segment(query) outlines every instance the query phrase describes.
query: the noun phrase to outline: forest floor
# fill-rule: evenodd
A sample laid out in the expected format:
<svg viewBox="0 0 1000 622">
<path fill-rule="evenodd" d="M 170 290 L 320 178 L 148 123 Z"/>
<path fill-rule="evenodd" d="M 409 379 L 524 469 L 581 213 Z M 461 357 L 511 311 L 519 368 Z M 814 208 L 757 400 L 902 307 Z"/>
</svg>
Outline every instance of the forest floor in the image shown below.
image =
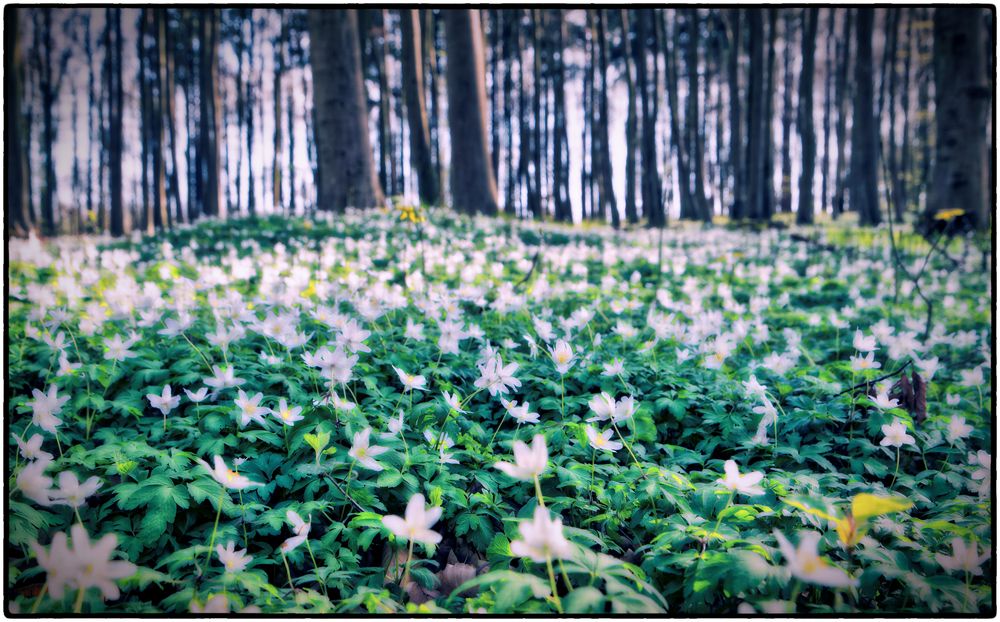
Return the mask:
<svg viewBox="0 0 1000 622">
<path fill-rule="evenodd" d="M 117 613 L 262 610 L 266 612 L 729 613 L 915 613 L 988 611 L 992 606 L 991 514 L 992 368 L 991 282 L 981 253 L 960 243 L 924 262 L 929 245 L 910 239 L 894 253 L 885 236 L 845 227 L 754 232 L 720 227 L 615 232 L 603 227 L 575 229 L 417 211 L 339 216 L 335 219 L 208 222 L 135 241 L 11 241 L 8 274 L 8 606 L 11 611 Z"/>
</svg>

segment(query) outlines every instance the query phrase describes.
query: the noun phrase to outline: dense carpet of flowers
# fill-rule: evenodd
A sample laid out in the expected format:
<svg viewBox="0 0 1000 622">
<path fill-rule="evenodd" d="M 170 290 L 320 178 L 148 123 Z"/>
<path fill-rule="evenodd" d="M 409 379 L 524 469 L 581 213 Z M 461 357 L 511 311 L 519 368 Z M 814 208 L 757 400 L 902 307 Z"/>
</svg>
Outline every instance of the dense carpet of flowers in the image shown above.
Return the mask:
<svg viewBox="0 0 1000 622">
<path fill-rule="evenodd" d="M 330 219 L 211 222 L 131 242 L 77 240 L 10 242 L 9 276 L 7 606 L 11 612 L 266 612 L 777 613 L 989 611 L 992 606 L 992 293 L 986 261 L 976 249 L 958 249 L 923 266 L 918 247 L 901 254 L 933 306 L 931 316 L 909 280 L 898 278 L 885 236 L 815 245 L 776 231 L 685 228 L 617 233 L 454 217 L 364 213 Z"/>
</svg>

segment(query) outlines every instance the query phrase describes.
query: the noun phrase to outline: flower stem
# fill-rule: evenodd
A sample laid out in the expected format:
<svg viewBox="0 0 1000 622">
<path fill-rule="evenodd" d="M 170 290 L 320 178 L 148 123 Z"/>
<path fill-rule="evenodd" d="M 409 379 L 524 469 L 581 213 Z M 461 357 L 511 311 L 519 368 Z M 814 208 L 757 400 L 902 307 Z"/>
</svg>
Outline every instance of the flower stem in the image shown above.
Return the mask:
<svg viewBox="0 0 1000 622">
<path fill-rule="evenodd" d="M 73 611 L 77 614 L 81 613 L 86 590 L 85 588 L 78 589 Z"/>
<path fill-rule="evenodd" d="M 888 489 L 892 489 L 897 478 L 900 464 L 900 456 L 901 452 L 900 447 L 897 447 L 896 463 L 893 478 Z"/>
<path fill-rule="evenodd" d="M 208 546 L 207 556 L 206 557 L 206 569 L 211 557 L 212 550 L 216 536 L 219 522 L 221 515 L 223 500 L 225 493 L 225 487 L 220 492 L 218 503 L 218 508 Z"/>
<path fill-rule="evenodd" d="M 305 543 L 308 552 L 313 564 L 316 575 L 317 580 L 322 587 L 325 595 L 327 595 L 327 588 L 325 582 L 319 578 L 319 568 L 313 553 L 308 539 L 306 539 Z"/>
<path fill-rule="evenodd" d="M 508 413 L 508 412 L 505 408 L 504 414 L 495 431 L 488 445 L 491 446 L 503 424 Z"/>
<path fill-rule="evenodd" d="M 404 567 L 404 573 L 399 585 L 401 586 L 399 587 L 405 590 L 404 584 L 405 585 L 409 576 L 410 566 L 412 558 L 413 547 L 414 543 L 412 539 L 408 543 L 408 549 L 407 558 Z"/>
<path fill-rule="evenodd" d="M 612 418 L 612 425 L 622 442 L 625 447 L 632 458 L 635 464 L 639 470 L 641 475 L 645 478 L 645 474 L 640 464 L 632 450 L 628 442 L 624 437 Z"/>
<path fill-rule="evenodd" d="M 41 602 L 48 591 L 48 583 L 46 582 L 43 587 L 39 594 L 36 598 L 34 602 L 30 611 L 31 614 L 35 614 Z"/>
<path fill-rule="evenodd" d="M 544 498 L 540 487 L 540 483 L 539 478 L 537 474 L 533 476 L 535 488 L 537 498 L 541 507 L 545 508 Z"/>
<path fill-rule="evenodd" d="M 708 544 L 711 539 L 713 533 L 716 533 L 720 525 L 725 511 L 729 508 L 733 501 L 736 493 L 735 489 L 730 495 L 724 508 L 719 512 L 718 519 L 713 529 L 706 537 L 703 547 L 702 552 L 706 549 Z"/>
<path fill-rule="evenodd" d="M 551 558 L 551 556 L 547 556 L 546 561 L 553 601 L 559 614 L 563 613 L 561 602 L 557 592 L 556 583 Z M 536 482 L 537 484 L 537 477 Z"/>
<path fill-rule="evenodd" d="M 289 585 L 290 589 L 294 592 L 294 585 L 289 565 L 284 551 L 281 551 L 281 554 L 286 571 Z"/>
</svg>

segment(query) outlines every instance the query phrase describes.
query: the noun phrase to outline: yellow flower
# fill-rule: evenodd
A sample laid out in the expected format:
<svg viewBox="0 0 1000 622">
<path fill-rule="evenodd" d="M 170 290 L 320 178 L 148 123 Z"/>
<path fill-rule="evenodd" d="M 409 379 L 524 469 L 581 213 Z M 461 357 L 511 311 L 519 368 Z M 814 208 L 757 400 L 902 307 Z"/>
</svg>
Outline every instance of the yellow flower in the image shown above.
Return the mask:
<svg viewBox="0 0 1000 622">
<path fill-rule="evenodd" d="M 869 519 L 879 516 L 909 509 L 914 504 L 906 499 L 878 496 L 867 493 L 861 493 L 852 498 L 850 511 L 843 517 L 836 516 L 816 507 L 812 507 L 801 501 L 784 499 L 785 503 L 811 514 L 830 521 L 835 524 L 840 543 L 846 549 L 853 548 L 867 532 Z"/>
<path fill-rule="evenodd" d="M 958 208 L 953 208 L 951 209 L 941 210 L 937 212 L 934 216 L 935 220 L 945 221 L 949 221 L 964 214 L 965 214 L 965 210 Z"/>
</svg>

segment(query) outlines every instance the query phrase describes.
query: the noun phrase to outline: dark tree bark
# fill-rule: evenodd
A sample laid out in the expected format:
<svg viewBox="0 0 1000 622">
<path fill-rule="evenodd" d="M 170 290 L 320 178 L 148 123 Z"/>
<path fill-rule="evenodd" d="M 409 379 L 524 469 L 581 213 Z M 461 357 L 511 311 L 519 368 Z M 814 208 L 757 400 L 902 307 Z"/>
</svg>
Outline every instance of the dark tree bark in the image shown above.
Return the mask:
<svg viewBox="0 0 1000 622">
<path fill-rule="evenodd" d="M 56 108 L 62 73 L 55 76 L 56 70 L 53 59 L 54 48 L 51 21 L 53 13 L 49 10 L 41 10 L 42 63 L 39 82 L 39 89 L 42 101 L 42 134 L 43 178 L 41 198 L 42 235 L 51 236 L 57 234 L 55 218 L 57 192 L 54 151 L 56 139 Z"/>
<path fill-rule="evenodd" d="M 775 72 L 777 27 L 777 9 L 768 9 L 768 42 L 767 65 L 766 71 L 767 79 L 764 89 L 765 100 L 764 115 L 764 134 L 766 161 L 764 189 L 764 200 L 765 218 L 769 219 L 774 214 L 775 208 L 774 174 L 775 168 L 775 154 L 772 121 L 774 117 Z"/>
<path fill-rule="evenodd" d="M 956 7 L 936 7 L 934 15 L 934 68 L 937 141 L 928 203 L 924 218 L 926 227 L 938 212 L 953 208 L 965 210 L 972 225 L 985 232 L 991 227 L 990 192 L 989 188 L 990 140 L 987 127 L 990 108 L 991 90 L 984 60 L 983 37 L 985 26 L 980 8 Z"/>
<path fill-rule="evenodd" d="M 308 15 L 311 46 L 311 61 L 313 73 L 314 108 L 316 115 L 315 136 L 318 162 L 321 169 L 318 208 L 322 210 L 342 211 L 348 207 L 367 208 L 383 205 L 384 198 L 375 174 L 369 137 L 361 68 L 357 10 L 310 9 Z"/>
<path fill-rule="evenodd" d="M 685 63 L 687 67 L 688 87 L 686 122 L 690 138 L 691 154 L 689 165 L 693 172 L 692 198 L 696 212 L 694 216 L 706 222 L 712 222 L 712 210 L 707 201 L 705 194 L 704 171 L 704 133 L 699 126 L 702 117 L 699 104 L 699 21 L 697 9 L 686 9 L 688 34 Z"/>
<path fill-rule="evenodd" d="M 793 9 L 785 7 L 783 24 L 784 28 L 783 37 L 783 76 L 782 121 L 781 166 L 780 210 L 786 213 L 791 212 L 792 203 L 791 192 L 791 141 L 793 120 L 795 113 L 793 102 L 792 93 L 794 86 L 794 75 L 791 61 L 794 35 L 794 18 Z"/>
<path fill-rule="evenodd" d="M 254 91 L 255 71 L 254 59 L 255 41 L 255 23 L 253 17 L 253 9 L 246 9 L 246 17 L 249 23 L 249 43 L 246 48 L 247 58 L 247 75 L 245 80 L 244 119 L 243 123 L 246 128 L 247 180 L 247 209 L 251 218 L 256 218 L 256 188 L 253 164 L 254 160 L 253 156 L 254 122 L 254 107 L 256 96 Z"/>
<path fill-rule="evenodd" d="M 123 73 L 123 43 L 121 23 L 121 9 L 106 9 L 106 16 L 113 25 L 114 43 L 113 49 L 109 47 L 108 52 L 111 56 L 109 64 L 110 71 L 108 78 L 110 86 L 108 148 L 110 204 L 110 231 L 113 236 L 123 236 L 131 230 L 129 215 L 124 206 L 123 199 L 122 153 L 123 141 L 122 117 L 124 104 Z"/>
<path fill-rule="evenodd" d="M 285 44 L 287 37 L 287 24 L 284 9 L 278 9 L 278 17 L 280 24 L 279 33 L 273 42 L 274 48 L 273 93 L 274 145 L 274 160 L 272 176 L 272 206 L 275 213 L 282 211 L 283 202 L 282 198 L 283 192 L 282 167 L 284 140 L 282 128 L 283 119 L 282 92 L 282 79 L 284 75 L 286 62 L 285 53 Z M 289 123 L 289 130 L 291 133 L 292 127 Z"/>
<path fill-rule="evenodd" d="M 629 9 L 621 9 L 622 35 L 624 51 L 624 73 L 628 98 L 626 126 L 626 161 L 625 184 L 625 214 L 628 224 L 635 224 L 638 220 L 638 213 L 636 205 L 637 167 L 636 157 L 638 148 L 637 125 L 637 110 L 636 91 L 633 66 L 634 62 L 630 38 L 631 32 L 629 14 Z"/>
<path fill-rule="evenodd" d="M 647 66 L 647 44 L 649 36 L 649 26 L 655 23 L 654 9 L 638 9 L 635 50 L 638 88 L 641 104 L 642 125 L 641 132 L 641 194 L 643 210 L 647 217 L 649 226 L 660 227 L 665 225 L 664 208 L 661 193 L 661 185 L 656 157 L 656 124 L 658 117 L 658 76 L 657 65 L 658 39 L 653 28 L 653 58 L 652 81 Z"/>
<path fill-rule="evenodd" d="M 738 9 L 728 10 L 730 42 L 727 58 L 728 95 L 729 99 L 729 155 L 733 192 L 730 216 L 734 219 L 740 219 L 746 216 L 747 179 L 744 161 L 745 149 L 742 128 L 743 124 L 742 103 L 739 81 L 739 60 L 742 48 L 742 11 Z"/>
<path fill-rule="evenodd" d="M 218 61 L 219 13 L 217 9 L 199 11 L 201 29 L 199 45 L 199 158 L 199 179 L 204 213 L 209 216 L 221 216 L 219 167 L 220 163 L 221 103 L 219 90 Z"/>
<path fill-rule="evenodd" d="M 514 32 L 517 27 L 516 19 L 516 12 L 509 13 L 501 12 L 505 16 L 502 21 L 503 25 L 502 38 L 502 56 L 504 60 L 503 83 L 503 114 L 506 140 L 505 195 L 504 207 L 505 213 L 513 216 L 516 212 L 515 194 L 517 183 L 517 179 L 514 169 L 513 141 L 514 127 L 513 119 L 514 111 L 513 101 L 514 96 L 513 75 L 514 52 L 517 48 Z"/>
<path fill-rule="evenodd" d="M 436 205 L 440 202 L 438 181 L 432 155 L 429 126 L 424 95 L 424 89 L 421 27 L 418 9 L 401 9 L 400 14 L 402 29 L 402 52 L 403 92 L 406 103 L 409 127 L 411 165 L 416 172 L 420 201 L 427 205 Z"/>
<path fill-rule="evenodd" d="M 902 111 L 900 157 L 897 175 L 895 179 L 894 200 L 897 221 L 901 221 L 909 203 L 909 179 L 911 172 L 910 113 L 910 94 L 911 82 L 910 78 L 913 52 L 912 47 L 913 19 L 913 8 L 904 9 L 906 17 L 906 33 L 903 48 L 905 53 L 900 88 L 900 106 Z"/>
<path fill-rule="evenodd" d="M 767 218 L 766 197 L 769 183 L 766 177 L 767 140 L 765 135 L 769 133 L 768 121 L 766 114 L 765 73 L 763 46 L 763 18 L 764 9 L 752 9 L 747 12 L 749 20 L 749 37 L 750 55 L 748 99 L 748 141 L 746 158 L 748 178 L 748 208 L 745 216 L 753 220 L 763 220 Z"/>
<path fill-rule="evenodd" d="M 834 179 L 835 189 L 832 214 L 833 218 L 837 218 L 844 210 L 844 204 L 846 197 L 848 184 L 847 177 L 846 148 L 849 142 L 847 127 L 847 120 L 850 115 L 850 103 L 848 78 L 851 54 L 852 28 L 854 13 L 852 9 L 844 9 L 845 15 L 843 32 L 840 42 L 839 64 L 836 79 L 836 91 L 838 115 L 837 120 L 837 160 L 836 171 Z"/>
<path fill-rule="evenodd" d="M 448 121 L 451 140 L 451 194 L 454 208 L 465 213 L 482 213 L 492 215 L 497 213 L 497 189 L 492 172 L 486 125 L 487 115 L 483 42 L 478 11 L 473 9 L 454 9 L 445 12 L 445 28 L 448 57 L 447 67 Z"/>
<path fill-rule="evenodd" d="M 680 209 L 680 218 L 685 219 L 695 219 L 699 217 L 692 197 L 690 177 L 688 163 L 688 152 L 684 134 L 682 134 L 678 91 L 678 50 L 680 38 L 679 20 L 675 11 L 671 40 L 668 48 L 665 42 L 665 50 L 668 56 L 666 60 L 666 83 L 668 103 L 670 110 L 670 132 L 676 159 L 677 167 Z M 664 29 L 670 31 L 668 27 Z"/>
<path fill-rule="evenodd" d="M 532 156 L 533 196 L 531 201 L 532 213 L 535 218 L 541 218 L 543 208 L 542 199 L 543 173 L 542 158 L 543 160 L 542 129 L 544 123 L 542 111 L 541 29 L 541 23 L 540 10 L 532 9 L 528 11 L 531 19 L 532 63 L 532 147 L 531 152 Z"/>
<path fill-rule="evenodd" d="M 562 222 L 572 222 L 572 212 L 569 194 L 569 149 L 565 97 L 566 68 L 564 42 L 566 35 L 566 22 L 561 9 L 553 9 L 548 21 L 553 31 L 553 52 L 550 59 L 554 66 L 553 106 L 554 110 L 552 159 L 553 165 L 553 200 L 556 220 Z"/>
<path fill-rule="evenodd" d="M 797 220 L 798 224 L 812 224 L 814 215 L 813 181 L 815 169 L 816 151 L 816 143 L 813 118 L 814 60 L 819 8 L 805 8 L 804 12 L 802 34 L 802 69 L 799 82 L 798 120 L 796 124 L 801 137 L 802 149 L 802 169 L 799 182 Z"/>
<path fill-rule="evenodd" d="M 609 55 L 606 31 L 606 18 L 604 10 L 597 10 L 595 18 L 598 73 L 600 77 L 600 87 L 597 93 L 597 110 L 599 118 L 597 124 L 597 139 L 598 145 L 597 152 L 600 162 L 597 170 L 600 201 L 600 216 L 602 221 L 610 211 L 612 226 L 617 229 L 620 225 L 620 218 L 613 188 L 613 179 L 610 152 L 608 108 L 608 73 Z"/>
<path fill-rule="evenodd" d="M 876 122 L 874 104 L 874 80 L 872 68 L 872 37 L 874 9 L 859 7 L 857 15 L 857 58 L 854 71 L 854 85 L 853 126 L 851 147 L 850 190 L 851 209 L 858 212 L 860 224 L 877 226 L 881 221 L 877 187 L 878 178 L 877 167 L 878 132 Z"/>
<path fill-rule="evenodd" d="M 826 8 L 829 30 L 826 40 L 825 53 L 826 57 L 825 72 L 825 82 L 823 104 L 823 155 L 821 167 L 821 210 L 830 211 L 829 196 L 829 179 L 831 159 L 830 155 L 831 143 L 831 112 L 834 95 L 833 90 L 833 82 L 835 57 L 834 46 L 836 39 L 835 29 L 836 21 L 836 8 Z"/>
<path fill-rule="evenodd" d="M 5 21 L 7 25 L 5 47 L 9 53 L 5 54 L 6 98 L 4 110 L 6 132 L 8 137 L 4 165 L 6 170 L 7 188 L 7 200 L 6 223 L 8 235 L 22 237 L 27 236 L 31 226 L 28 210 L 30 188 L 27 183 L 28 150 L 26 146 L 26 134 L 22 116 L 24 68 L 24 56 L 20 38 L 20 9 L 9 7 L 5 10 Z"/>
</svg>

